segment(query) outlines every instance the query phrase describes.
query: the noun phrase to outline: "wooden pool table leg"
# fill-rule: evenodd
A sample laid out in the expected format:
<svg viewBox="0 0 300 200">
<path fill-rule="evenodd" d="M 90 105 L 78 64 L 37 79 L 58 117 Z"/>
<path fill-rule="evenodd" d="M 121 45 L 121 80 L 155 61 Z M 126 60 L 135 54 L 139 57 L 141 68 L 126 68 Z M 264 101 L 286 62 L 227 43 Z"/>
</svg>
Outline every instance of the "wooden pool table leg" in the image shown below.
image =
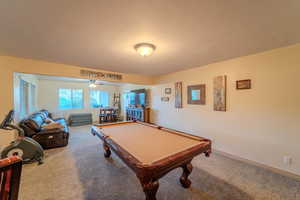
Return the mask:
<svg viewBox="0 0 300 200">
<path fill-rule="evenodd" d="M 141 184 L 143 188 L 143 190 L 146 196 L 146 200 L 156 200 L 156 194 L 158 190 L 159 186 L 159 182 L 156 180 L 150 180 L 148 181 L 144 180 L 140 180 Z"/>
<path fill-rule="evenodd" d="M 105 143 L 103 143 L 104 155 L 106 158 L 109 158 L 111 154 L 111 151 L 109 146 Z"/>
<path fill-rule="evenodd" d="M 205 156 L 208 157 L 210 157 L 211 151 L 212 150 L 209 150 L 205 152 Z"/>
<path fill-rule="evenodd" d="M 181 166 L 183 170 L 182 176 L 180 177 L 180 181 L 181 185 L 185 188 L 189 188 L 191 184 L 191 182 L 188 178 L 189 175 L 191 174 L 193 167 L 191 163 L 192 162 L 189 162 Z"/>
</svg>

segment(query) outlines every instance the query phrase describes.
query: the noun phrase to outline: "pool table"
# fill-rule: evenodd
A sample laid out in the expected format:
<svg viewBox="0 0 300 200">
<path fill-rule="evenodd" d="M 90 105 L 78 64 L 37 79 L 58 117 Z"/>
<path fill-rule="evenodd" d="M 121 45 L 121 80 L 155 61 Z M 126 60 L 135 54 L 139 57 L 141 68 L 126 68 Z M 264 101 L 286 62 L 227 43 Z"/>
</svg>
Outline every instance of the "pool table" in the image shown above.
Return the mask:
<svg viewBox="0 0 300 200">
<path fill-rule="evenodd" d="M 184 189 L 190 187 L 191 182 L 188 178 L 193 169 L 191 162 L 194 157 L 203 153 L 208 157 L 211 152 L 211 141 L 208 139 L 165 128 L 155 125 L 141 122 L 131 121 L 99 125 L 94 125 L 91 130 L 92 134 L 99 137 L 103 141 L 104 155 L 107 159 L 111 154 L 111 150 L 131 168 L 136 174 L 143 188 L 147 200 L 156 200 L 156 193 L 159 187 L 159 179 L 172 170 L 179 167 L 183 168 L 183 172 L 179 180 Z"/>
</svg>

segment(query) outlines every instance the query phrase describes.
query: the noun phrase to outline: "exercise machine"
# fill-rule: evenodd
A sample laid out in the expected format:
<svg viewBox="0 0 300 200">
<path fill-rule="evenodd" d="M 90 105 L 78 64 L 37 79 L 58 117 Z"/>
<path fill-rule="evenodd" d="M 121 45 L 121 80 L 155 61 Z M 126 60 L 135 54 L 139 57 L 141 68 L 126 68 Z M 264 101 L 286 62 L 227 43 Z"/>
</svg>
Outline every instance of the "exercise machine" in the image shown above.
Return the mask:
<svg viewBox="0 0 300 200">
<path fill-rule="evenodd" d="M 0 139 L 1 137 L 1 130 L 11 131 L 13 135 L 15 130 L 16 130 L 18 134 L 18 137 L 14 140 L 7 146 L 3 148 L 0 152 L 1 157 L 2 159 L 10 156 L 16 155 L 22 158 L 23 162 L 23 163 L 27 163 L 38 162 L 38 164 L 42 164 L 44 159 L 44 153 L 43 149 L 40 144 L 31 138 L 25 136 L 23 129 L 19 128 L 19 127 L 12 124 L 14 116 L 14 110 L 11 110 L 5 118 L 0 125 Z"/>
</svg>

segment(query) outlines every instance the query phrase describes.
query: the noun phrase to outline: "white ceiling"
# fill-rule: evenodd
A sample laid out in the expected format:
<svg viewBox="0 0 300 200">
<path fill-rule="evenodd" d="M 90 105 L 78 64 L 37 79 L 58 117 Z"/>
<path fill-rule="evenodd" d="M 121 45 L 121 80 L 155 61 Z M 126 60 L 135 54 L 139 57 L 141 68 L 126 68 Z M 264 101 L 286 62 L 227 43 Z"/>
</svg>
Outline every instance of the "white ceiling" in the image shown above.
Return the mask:
<svg viewBox="0 0 300 200">
<path fill-rule="evenodd" d="M 159 0 L 51 0 L 47 1 L 35 0 L 8 0 L 0 2 L 0 54 L 45 60 L 55 62 L 128 73 L 136 73 L 152 75 L 156 75 L 204 65 L 214 62 L 251 54 L 300 42 L 300 0 L 294 0 Z M 133 46 L 141 42 L 149 42 L 156 45 L 157 49 L 151 57 L 143 58 L 134 51 Z"/>
</svg>

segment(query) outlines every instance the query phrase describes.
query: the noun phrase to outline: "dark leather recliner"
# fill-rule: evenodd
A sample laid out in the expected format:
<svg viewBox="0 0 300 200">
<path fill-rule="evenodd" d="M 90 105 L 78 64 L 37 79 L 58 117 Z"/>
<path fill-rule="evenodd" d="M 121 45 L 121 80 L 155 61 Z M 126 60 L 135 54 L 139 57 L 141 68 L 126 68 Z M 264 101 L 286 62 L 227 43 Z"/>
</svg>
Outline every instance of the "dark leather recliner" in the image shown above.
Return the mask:
<svg viewBox="0 0 300 200">
<path fill-rule="evenodd" d="M 55 119 L 52 121 L 57 122 L 63 126 L 64 128 L 43 129 L 43 125 L 47 124 L 46 121 L 47 118 L 52 118 L 51 114 L 46 110 L 42 110 L 39 112 L 35 113 L 31 115 L 27 118 L 23 120 L 19 123 L 19 126 L 24 130 L 25 136 L 30 137 L 35 140 L 45 149 L 60 147 L 66 146 L 68 144 L 69 136 L 69 132 L 67 124 L 65 119 L 61 118 Z"/>
</svg>

